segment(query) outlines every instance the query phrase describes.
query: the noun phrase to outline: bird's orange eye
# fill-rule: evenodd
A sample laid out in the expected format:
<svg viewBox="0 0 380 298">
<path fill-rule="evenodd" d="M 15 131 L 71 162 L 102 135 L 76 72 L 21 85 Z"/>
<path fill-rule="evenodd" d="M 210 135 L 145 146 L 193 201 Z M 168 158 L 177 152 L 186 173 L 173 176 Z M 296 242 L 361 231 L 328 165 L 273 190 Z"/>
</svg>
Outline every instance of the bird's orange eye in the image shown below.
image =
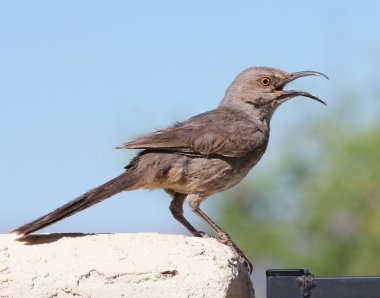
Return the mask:
<svg viewBox="0 0 380 298">
<path fill-rule="evenodd" d="M 270 78 L 266 77 L 262 77 L 260 80 L 261 85 L 264 86 L 268 86 L 271 82 Z"/>
</svg>

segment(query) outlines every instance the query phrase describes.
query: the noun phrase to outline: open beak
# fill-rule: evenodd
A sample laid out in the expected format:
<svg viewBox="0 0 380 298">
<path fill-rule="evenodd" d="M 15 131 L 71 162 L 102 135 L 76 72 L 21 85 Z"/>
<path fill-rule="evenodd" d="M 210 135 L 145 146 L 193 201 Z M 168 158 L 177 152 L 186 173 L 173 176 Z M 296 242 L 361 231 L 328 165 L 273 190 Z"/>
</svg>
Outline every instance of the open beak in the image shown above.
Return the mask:
<svg viewBox="0 0 380 298">
<path fill-rule="evenodd" d="M 277 88 L 281 90 L 289 83 L 299 78 L 307 76 L 321 76 L 327 79 L 330 79 L 324 74 L 319 72 L 313 71 L 300 71 L 302 72 L 297 72 L 290 74 L 290 75 L 287 79 L 283 80 L 279 86 Z M 301 96 L 308 97 L 326 105 L 326 103 L 320 98 L 308 92 L 292 90 L 283 90 L 281 95 L 280 98 L 291 98 L 297 96 Z"/>
</svg>

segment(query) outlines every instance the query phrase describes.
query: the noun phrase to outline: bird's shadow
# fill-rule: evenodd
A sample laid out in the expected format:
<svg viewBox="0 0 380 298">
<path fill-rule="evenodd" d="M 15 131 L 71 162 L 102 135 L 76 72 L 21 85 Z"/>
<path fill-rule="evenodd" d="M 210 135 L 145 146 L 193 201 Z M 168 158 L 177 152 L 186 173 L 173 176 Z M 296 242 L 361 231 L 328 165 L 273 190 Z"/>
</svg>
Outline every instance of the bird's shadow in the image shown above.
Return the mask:
<svg viewBox="0 0 380 298">
<path fill-rule="evenodd" d="M 16 241 L 22 242 L 26 245 L 37 245 L 50 243 L 55 242 L 61 239 L 66 237 L 69 238 L 86 237 L 87 236 L 97 235 L 100 233 L 54 233 L 50 234 L 36 234 L 25 236 L 20 237 L 16 239 Z"/>
</svg>

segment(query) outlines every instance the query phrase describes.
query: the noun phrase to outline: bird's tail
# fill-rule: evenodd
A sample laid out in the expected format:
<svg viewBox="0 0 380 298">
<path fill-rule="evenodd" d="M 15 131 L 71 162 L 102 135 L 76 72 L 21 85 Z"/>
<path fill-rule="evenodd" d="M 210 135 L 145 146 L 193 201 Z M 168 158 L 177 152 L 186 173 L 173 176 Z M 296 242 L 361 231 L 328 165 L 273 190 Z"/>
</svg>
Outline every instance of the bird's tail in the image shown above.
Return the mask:
<svg viewBox="0 0 380 298">
<path fill-rule="evenodd" d="M 122 191 L 130 189 L 138 183 L 139 177 L 128 171 L 127 171 L 119 176 L 87 192 L 64 205 L 45 215 L 14 230 L 11 232 L 21 235 L 27 235 L 33 232 L 48 226 L 54 223 L 72 215 L 104 200 Z"/>
</svg>

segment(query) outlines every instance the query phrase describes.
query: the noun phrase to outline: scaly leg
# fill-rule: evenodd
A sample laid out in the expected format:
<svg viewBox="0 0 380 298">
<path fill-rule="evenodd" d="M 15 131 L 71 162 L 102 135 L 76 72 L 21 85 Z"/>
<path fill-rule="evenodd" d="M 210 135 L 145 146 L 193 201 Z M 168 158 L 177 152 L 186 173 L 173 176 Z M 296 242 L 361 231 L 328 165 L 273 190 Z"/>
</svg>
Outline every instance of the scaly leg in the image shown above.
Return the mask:
<svg viewBox="0 0 380 298">
<path fill-rule="evenodd" d="M 252 274 L 253 267 L 250 261 L 231 239 L 229 235 L 225 232 L 204 213 L 199 207 L 200 204 L 204 199 L 206 199 L 194 194 L 190 194 L 192 195 L 188 195 L 188 199 L 189 205 L 191 210 L 207 223 L 218 235 L 218 241 L 230 247 L 239 259 L 246 267 Z"/>
<path fill-rule="evenodd" d="M 173 199 L 172 200 L 170 205 L 169 208 L 174 218 L 178 221 L 185 227 L 188 229 L 193 236 L 206 238 L 210 237 L 209 235 L 201 231 L 196 230 L 183 215 L 183 204 L 186 198 L 186 195 L 184 194 L 177 193 L 167 189 L 165 189 L 166 192 L 171 195 Z"/>
</svg>

